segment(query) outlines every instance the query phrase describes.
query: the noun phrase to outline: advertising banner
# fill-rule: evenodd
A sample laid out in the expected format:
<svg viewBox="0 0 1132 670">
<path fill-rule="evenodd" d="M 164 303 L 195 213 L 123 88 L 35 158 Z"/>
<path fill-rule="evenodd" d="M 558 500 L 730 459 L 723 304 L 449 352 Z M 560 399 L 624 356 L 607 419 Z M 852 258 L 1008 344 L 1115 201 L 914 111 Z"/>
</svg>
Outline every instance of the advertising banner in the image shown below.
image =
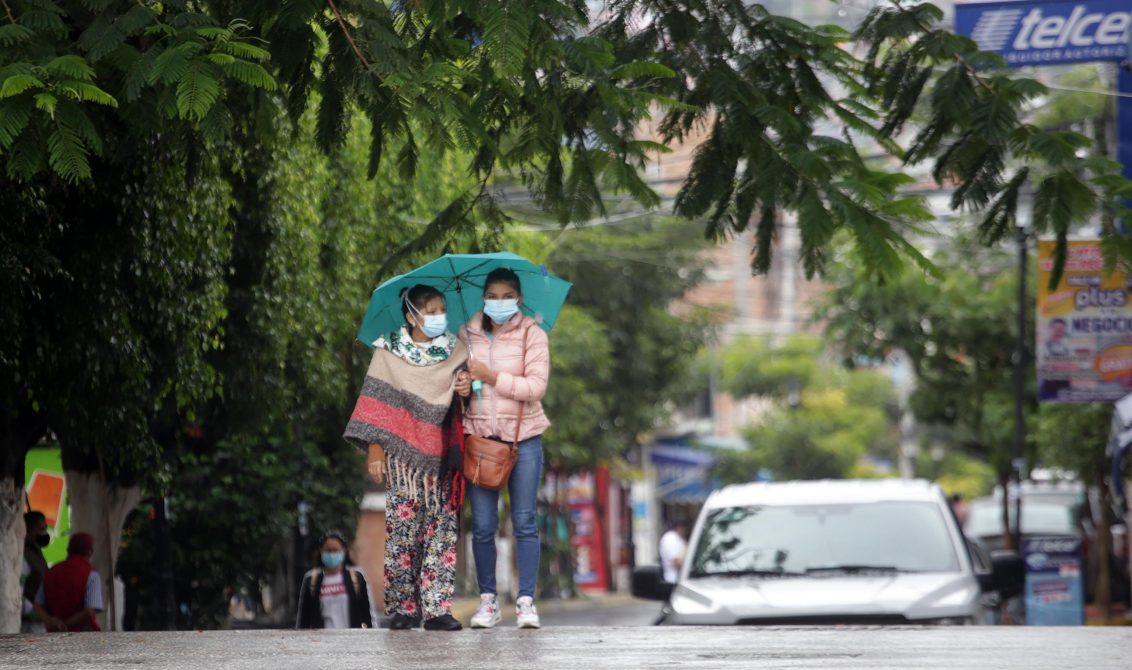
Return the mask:
<svg viewBox="0 0 1132 670">
<path fill-rule="evenodd" d="M 1095 0 L 1063 1 L 1019 0 L 1015 1 L 957 3 L 955 9 L 955 33 L 972 38 L 982 50 L 999 53 L 1012 66 L 1102 61 L 1119 61 L 1128 57 L 1127 32 L 1132 19 L 1132 5 L 1126 0 Z"/>
<path fill-rule="evenodd" d="M 595 492 L 595 480 L 592 474 L 584 472 L 570 477 L 567 498 L 572 530 L 571 539 L 575 568 L 574 581 L 577 586 L 586 590 L 604 590 L 606 586 L 606 577 L 604 559 L 604 544 L 597 512 Z"/>
<path fill-rule="evenodd" d="M 1026 573 L 1025 593 L 1026 625 L 1084 625 L 1084 596 L 1082 574 L 1081 542 L 1079 538 L 1029 538 L 1022 541 Z"/>
<path fill-rule="evenodd" d="M 49 565 L 66 559 L 66 548 L 69 541 L 69 512 L 60 449 L 55 448 L 34 448 L 28 452 L 25 462 L 25 488 L 30 509 L 41 512 L 45 515 L 52 541 L 43 552 Z"/>
<path fill-rule="evenodd" d="M 1048 285 L 1053 265 L 1054 241 L 1039 241 L 1038 303 L 1036 331 L 1037 374 L 1039 386 L 1039 400 L 1045 402 L 1115 402 L 1132 390 L 1132 306 L 1128 298 L 1128 280 L 1123 273 L 1105 274 L 1103 257 L 1097 241 L 1070 241 L 1065 269 L 1060 282 L 1052 291 Z"/>
</svg>

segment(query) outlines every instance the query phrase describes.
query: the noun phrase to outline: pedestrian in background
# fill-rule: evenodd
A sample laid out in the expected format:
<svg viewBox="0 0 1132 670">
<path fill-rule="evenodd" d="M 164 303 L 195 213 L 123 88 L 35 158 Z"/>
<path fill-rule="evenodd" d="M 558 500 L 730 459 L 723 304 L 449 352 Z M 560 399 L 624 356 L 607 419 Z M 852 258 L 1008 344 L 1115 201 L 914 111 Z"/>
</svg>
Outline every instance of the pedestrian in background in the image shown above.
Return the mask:
<svg viewBox="0 0 1132 670">
<path fill-rule="evenodd" d="M 536 498 L 541 485 L 543 462 L 542 433 L 551 425 L 540 404 L 548 388 L 550 361 L 548 337 L 533 318 L 519 313 L 523 298 L 519 276 L 510 269 L 499 268 L 486 275 L 483 311 L 474 315 L 461 330 L 461 339 L 470 346 L 470 380 L 482 382 L 482 389 L 473 396 L 470 381 L 457 382 L 457 393 L 471 401 L 463 421 L 466 433 L 510 443 L 518 436 L 518 459 L 508 481 L 519 578 L 518 597 L 516 603 L 517 625 L 521 628 L 540 628 L 540 621 L 533 601 L 540 560 L 540 541 L 536 518 Z M 471 485 L 469 491 L 473 516 L 473 552 L 481 601 L 470 623 L 472 628 L 491 628 L 501 620 L 496 583 L 496 571 L 499 492 Z"/>
<path fill-rule="evenodd" d="M 385 614 L 392 615 L 391 630 L 413 629 L 422 618 L 426 630 L 456 631 L 463 627 L 450 613 L 455 589 L 458 512 L 463 503 L 460 453 L 461 423 L 454 389 L 457 378 L 465 374 L 466 349 L 448 330 L 445 297 L 434 288 L 419 283 L 401 295 L 403 323 L 399 329 L 378 338 L 363 387 L 344 437 L 367 452 L 367 469 L 376 482 L 388 481 L 384 575 Z"/>
<path fill-rule="evenodd" d="M 348 544 L 342 532 L 332 530 L 325 533 L 319 538 L 316 566 L 304 575 L 300 589 L 296 625 L 297 629 L 318 629 L 374 628 L 377 618 L 372 606 L 372 598 L 368 584 L 363 573 L 354 567 L 349 555 Z"/>
<path fill-rule="evenodd" d="M 67 559 L 49 569 L 36 596 L 35 611 L 50 632 L 101 631 L 96 615 L 104 609 L 101 577 L 90 562 L 94 549 L 94 537 L 86 532 L 73 533 L 69 541 Z"/>
<path fill-rule="evenodd" d="M 687 552 L 687 545 L 688 523 L 682 519 L 678 519 L 672 523 L 668 531 L 662 535 L 659 544 L 659 554 L 664 580 L 670 583 L 676 583 Z"/>
<path fill-rule="evenodd" d="M 48 529 L 45 515 L 37 511 L 30 511 L 24 514 L 25 536 L 23 563 L 21 573 L 23 600 L 21 627 L 21 633 L 45 633 L 45 625 L 35 613 L 34 603 L 49 566 L 42 551 L 50 544 L 51 539 Z"/>
</svg>

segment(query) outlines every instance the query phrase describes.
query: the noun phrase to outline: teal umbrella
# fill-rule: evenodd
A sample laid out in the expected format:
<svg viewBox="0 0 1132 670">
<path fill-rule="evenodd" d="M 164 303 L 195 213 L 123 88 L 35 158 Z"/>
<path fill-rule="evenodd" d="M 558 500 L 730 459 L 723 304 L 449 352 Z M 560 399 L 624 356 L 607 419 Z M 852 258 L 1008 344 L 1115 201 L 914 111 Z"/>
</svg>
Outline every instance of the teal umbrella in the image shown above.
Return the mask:
<svg viewBox="0 0 1132 670">
<path fill-rule="evenodd" d="M 401 306 L 401 292 L 417 284 L 430 285 L 445 296 L 450 331 L 454 332 L 475 313 L 483 308 L 484 281 L 490 272 L 501 267 L 514 271 L 520 278 L 523 297 L 522 312 L 533 317 L 546 332 L 552 329 L 571 287 L 569 282 L 549 273 L 544 265 L 537 265 L 509 251 L 485 254 L 448 254 L 407 273 L 389 279 L 376 288 L 373 293 L 357 339 L 371 348 L 376 339 L 399 328 L 404 322 Z"/>
</svg>

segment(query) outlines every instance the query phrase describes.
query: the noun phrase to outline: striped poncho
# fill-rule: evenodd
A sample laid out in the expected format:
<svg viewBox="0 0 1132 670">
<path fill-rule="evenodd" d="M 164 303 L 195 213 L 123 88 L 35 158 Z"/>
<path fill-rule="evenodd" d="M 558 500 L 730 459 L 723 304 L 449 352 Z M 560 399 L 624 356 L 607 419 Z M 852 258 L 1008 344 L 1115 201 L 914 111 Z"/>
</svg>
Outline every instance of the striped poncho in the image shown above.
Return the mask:
<svg viewBox="0 0 1132 670">
<path fill-rule="evenodd" d="M 448 452 L 457 444 L 462 430 L 454 401 L 454 377 L 467 360 L 466 348 L 459 343 L 446 359 L 427 366 L 413 365 L 385 348 L 375 349 L 360 395 L 344 434 L 345 439 L 365 452 L 372 443 L 382 445 L 386 455 L 390 488 L 400 489 L 435 509 L 442 504 L 443 481 L 450 467 Z"/>
</svg>

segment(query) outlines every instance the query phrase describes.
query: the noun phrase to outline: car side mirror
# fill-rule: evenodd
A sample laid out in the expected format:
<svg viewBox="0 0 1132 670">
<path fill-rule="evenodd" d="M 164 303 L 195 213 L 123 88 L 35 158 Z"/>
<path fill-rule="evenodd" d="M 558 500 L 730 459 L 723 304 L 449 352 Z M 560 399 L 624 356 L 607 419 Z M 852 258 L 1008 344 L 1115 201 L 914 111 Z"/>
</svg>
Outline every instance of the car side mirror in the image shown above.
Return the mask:
<svg viewBox="0 0 1132 670">
<path fill-rule="evenodd" d="M 632 573 L 631 586 L 631 592 L 634 597 L 650 600 L 668 601 L 675 585 L 664 580 L 660 566 L 651 565 L 635 568 Z"/>
<path fill-rule="evenodd" d="M 980 578 L 991 575 L 993 571 L 993 563 L 990 554 L 984 546 L 978 541 L 967 539 L 967 545 L 976 576 Z"/>
<path fill-rule="evenodd" d="M 980 585 L 984 591 L 997 591 L 1004 600 L 1019 595 L 1024 591 L 1025 579 L 1025 562 L 1019 553 L 1011 550 L 999 550 L 991 553 L 992 571 L 988 574 L 979 576 Z"/>
</svg>

